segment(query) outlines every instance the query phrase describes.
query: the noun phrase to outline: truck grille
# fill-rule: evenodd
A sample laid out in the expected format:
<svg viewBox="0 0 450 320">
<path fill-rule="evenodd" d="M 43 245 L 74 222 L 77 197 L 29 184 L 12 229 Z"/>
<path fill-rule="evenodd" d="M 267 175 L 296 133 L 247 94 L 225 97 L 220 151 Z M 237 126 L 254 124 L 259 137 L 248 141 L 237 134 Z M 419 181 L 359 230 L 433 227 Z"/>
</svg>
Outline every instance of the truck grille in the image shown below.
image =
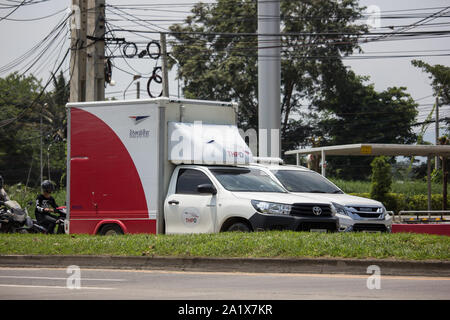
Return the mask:
<svg viewBox="0 0 450 320">
<path fill-rule="evenodd" d="M 317 216 L 328 217 L 332 215 L 331 208 L 329 205 L 321 204 L 314 204 L 295 203 L 292 207 L 290 214 L 294 216 Z M 321 211 L 321 214 L 319 215 L 314 214 L 314 208 L 316 208 L 319 207 Z"/>
<path fill-rule="evenodd" d="M 386 232 L 387 230 L 385 226 L 386 225 L 378 224 L 359 224 L 359 223 L 353 225 L 353 230 L 356 231 L 361 231 Z"/>
<path fill-rule="evenodd" d="M 356 214 L 362 218 L 382 218 L 382 208 L 380 207 L 351 207 L 352 211 L 352 213 Z"/>
<path fill-rule="evenodd" d="M 324 229 L 328 231 L 326 232 L 333 232 L 337 231 L 337 227 L 336 223 L 328 222 L 305 222 L 300 224 L 297 230 L 298 231 L 309 231 L 312 229 Z"/>
</svg>

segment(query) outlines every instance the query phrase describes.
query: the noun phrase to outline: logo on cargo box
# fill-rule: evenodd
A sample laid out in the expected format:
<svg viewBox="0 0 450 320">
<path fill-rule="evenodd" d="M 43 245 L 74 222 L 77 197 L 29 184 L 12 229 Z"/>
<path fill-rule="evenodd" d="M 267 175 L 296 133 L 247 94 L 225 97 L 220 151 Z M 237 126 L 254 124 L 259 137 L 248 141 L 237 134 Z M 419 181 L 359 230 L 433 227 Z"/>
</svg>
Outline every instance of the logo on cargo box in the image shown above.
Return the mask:
<svg viewBox="0 0 450 320">
<path fill-rule="evenodd" d="M 129 116 L 129 117 L 134 123 L 136 125 L 142 122 L 151 116 Z"/>
<path fill-rule="evenodd" d="M 145 129 L 138 130 L 134 130 L 130 129 L 129 136 L 129 137 L 134 139 L 145 138 L 149 138 L 150 136 L 150 131 Z"/>
</svg>

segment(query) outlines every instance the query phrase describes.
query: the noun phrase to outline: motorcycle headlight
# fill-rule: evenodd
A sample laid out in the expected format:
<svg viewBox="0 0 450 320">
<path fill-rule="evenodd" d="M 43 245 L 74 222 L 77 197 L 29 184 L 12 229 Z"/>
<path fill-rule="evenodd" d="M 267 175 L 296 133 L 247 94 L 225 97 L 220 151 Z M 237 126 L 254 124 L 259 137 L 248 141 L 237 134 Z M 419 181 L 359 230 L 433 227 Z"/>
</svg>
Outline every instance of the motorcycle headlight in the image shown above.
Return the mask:
<svg viewBox="0 0 450 320">
<path fill-rule="evenodd" d="M 349 215 L 349 210 L 344 206 L 337 203 L 332 202 L 334 203 L 331 204 L 333 205 L 335 209 L 337 214 L 345 215 L 349 216 L 350 214 Z"/>
<path fill-rule="evenodd" d="M 291 210 L 292 206 L 287 204 L 268 202 L 264 201 L 252 200 L 251 202 L 253 206 L 258 212 L 263 213 L 270 214 L 289 215 Z"/>
</svg>

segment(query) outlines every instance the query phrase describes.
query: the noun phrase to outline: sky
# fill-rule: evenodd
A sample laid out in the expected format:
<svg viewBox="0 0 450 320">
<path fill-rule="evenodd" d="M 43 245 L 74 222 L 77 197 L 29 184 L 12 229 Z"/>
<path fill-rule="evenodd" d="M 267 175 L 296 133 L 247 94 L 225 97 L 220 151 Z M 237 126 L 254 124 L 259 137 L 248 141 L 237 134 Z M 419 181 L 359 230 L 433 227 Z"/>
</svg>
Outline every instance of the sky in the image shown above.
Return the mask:
<svg viewBox="0 0 450 320">
<path fill-rule="evenodd" d="M 50 37 L 47 42 L 42 40 L 68 15 L 71 0 L 45 0 L 33 5 L 24 6 L 11 13 L 12 9 L 4 7 L 18 1 L 0 0 L 0 39 L 2 46 L 0 53 L 0 77 L 4 77 L 13 71 L 32 73 L 45 84 L 49 78 L 51 70 L 55 70 L 69 46 L 70 40 L 69 25 L 62 26 L 56 38 Z M 418 122 L 423 121 L 431 110 L 435 99 L 430 85 L 431 81 L 426 73 L 411 65 L 411 60 L 420 59 L 431 64 L 450 65 L 450 56 L 430 56 L 450 53 L 450 38 L 392 41 L 380 41 L 362 45 L 362 49 L 369 55 L 428 55 L 424 57 L 406 57 L 402 58 L 345 60 L 345 64 L 351 68 L 358 74 L 371 77 L 369 82 L 374 84 L 376 90 L 381 91 L 393 86 L 407 87 L 407 91 L 419 104 Z M 167 31 L 169 25 L 181 22 L 188 14 L 195 0 L 173 0 L 169 1 L 151 0 L 135 0 L 131 2 L 122 0 L 105 0 L 108 5 L 146 4 L 146 8 L 153 4 L 152 10 L 142 10 L 134 12 L 142 21 L 118 21 L 129 17 L 130 11 L 123 7 L 117 8 L 107 7 L 106 17 L 111 26 L 120 26 L 125 28 L 142 29 L 149 31 Z M 426 13 L 434 13 L 449 5 L 449 0 L 360 0 L 360 5 L 372 8 L 379 8 L 381 17 L 379 28 L 372 28 L 372 32 L 385 32 L 387 26 L 409 25 L 422 19 Z M 147 97 L 147 79 L 151 74 L 155 66 L 161 65 L 159 61 L 148 59 L 124 59 L 117 57 L 113 59 L 114 67 L 112 77 L 116 86 L 106 86 L 106 97 L 120 99 L 131 99 L 136 97 L 136 85 L 132 75 L 140 74 L 141 99 Z M 150 40 L 160 40 L 157 33 L 123 34 L 128 41 L 137 41 L 140 51 Z M 176 79 L 177 68 L 175 66 L 169 73 L 169 91 L 171 97 L 178 97 L 179 84 Z M 434 25 L 415 29 L 411 31 L 423 31 L 440 29 L 448 30 L 450 26 L 449 12 L 446 17 L 434 20 L 430 23 L 449 23 L 449 25 Z M 425 140 L 435 143 L 434 124 L 431 124 L 425 135 Z M 388 19 L 390 15 L 410 14 L 415 12 L 423 15 L 401 19 Z M 60 67 L 69 79 L 69 58 Z M 441 107 L 440 117 L 450 116 L 450 106 Z M 122 51 L 117 47 L 111 46 L 107 54 L 120 55 Z M 49 47 L 37 64 L 32 64 L 48 43 Z M 161 87 L 153 83 L 151 91 L 158 94 Z M 428 10 L 400 11 L 399 10 L 424 9 Z M 369 21 L 376 26 L 373 19 Z M 204 0 L 205 3 L 213 0 Z"/>
</svg>

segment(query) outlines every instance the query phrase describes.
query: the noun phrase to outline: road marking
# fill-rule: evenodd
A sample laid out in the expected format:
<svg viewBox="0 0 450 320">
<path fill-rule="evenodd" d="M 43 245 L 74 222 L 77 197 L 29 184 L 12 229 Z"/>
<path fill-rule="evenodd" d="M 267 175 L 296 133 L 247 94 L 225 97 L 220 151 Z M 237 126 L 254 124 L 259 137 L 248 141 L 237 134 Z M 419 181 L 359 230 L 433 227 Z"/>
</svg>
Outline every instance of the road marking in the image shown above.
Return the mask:
<svg viewBox="0 0 450 320">
<path fill-rule="evenodd" d="M 175 274 L 190 274 L 207 275 L 240 276 L 253 276 L 298 277 L 307 277 L 330 278 L 360 279 L 367 279 L 368 275 L 332 274 L 325 274 L 303 273 L 262 273 L 240 272 L 222 272 L 194 271 L 179 271 L 157 270 L 125 270 L 105 269 L 101 269 L 104 271 L 123 272 L 146 273 Z M 402 276 L 386 275 L 380 274 L 384 279 L 401 280 L 436 281 L 450 281 L 450 277 L 437 277 L 415 276 Z M 98 269 L 90 269 L 93 270 L 100 270 Z"/>
<path fill-rule="evenodd" d="M 27 279 L 46 280 L 67 280 L 67 277 L 48 277 L 28 276 L 4 276 L 0 275 L 0 278 L 20 279 Z M 117 282 L 126 281 L 126 279 L 103 279 L 85 278 L 81 278 L 82 281 L 104 281 Z"/>
<path fill-rule="evenodd" d="M 330 278 L 363 279 L 367 279 L 368 275 L 333 274 L 319 273 L 321 274 L 311 273 L 255 273 L 247 272 L 201 271 L 191 271 L 187 270 L 183 271 L 167 270 L 145 270 L 117 269 L 95 268 L 82 268 L 83 271 L 100 272 L 142 273 L 176 274 L 190 274 L 207 275 L 240 276 L 238 275 L 247 276 L 269 276 L 292 277 L 307 277 Z M 380 274 L 384 279 L 401 280 L 433 281 L 450 281 L 450 277 L 414 276 L 402 276 L 386 275 Z M 22 268 L 4 267 L 0 267 L 0 271 L 5 270 L 67 270 L 64 268 L 36 268 L 28 267 Z M 122 281 L 126 281 L 126 279 L 119 279 Z"/>
<path fill-rule="evenodd" d="M 115 288 L 99 287 L 88 287 L 82 286 L 78 289 L 69 289 L 68 287 L 64 286 L 55 286 L 35 285 L 22 285 L 4 284 L 0 284 L 0 287 L 7 287 L 26 288 L 44 288 L 57 289 L 76 290 L 84 290 L 82 289 L 91 290 L 115 290 Z"/>
</svg>

